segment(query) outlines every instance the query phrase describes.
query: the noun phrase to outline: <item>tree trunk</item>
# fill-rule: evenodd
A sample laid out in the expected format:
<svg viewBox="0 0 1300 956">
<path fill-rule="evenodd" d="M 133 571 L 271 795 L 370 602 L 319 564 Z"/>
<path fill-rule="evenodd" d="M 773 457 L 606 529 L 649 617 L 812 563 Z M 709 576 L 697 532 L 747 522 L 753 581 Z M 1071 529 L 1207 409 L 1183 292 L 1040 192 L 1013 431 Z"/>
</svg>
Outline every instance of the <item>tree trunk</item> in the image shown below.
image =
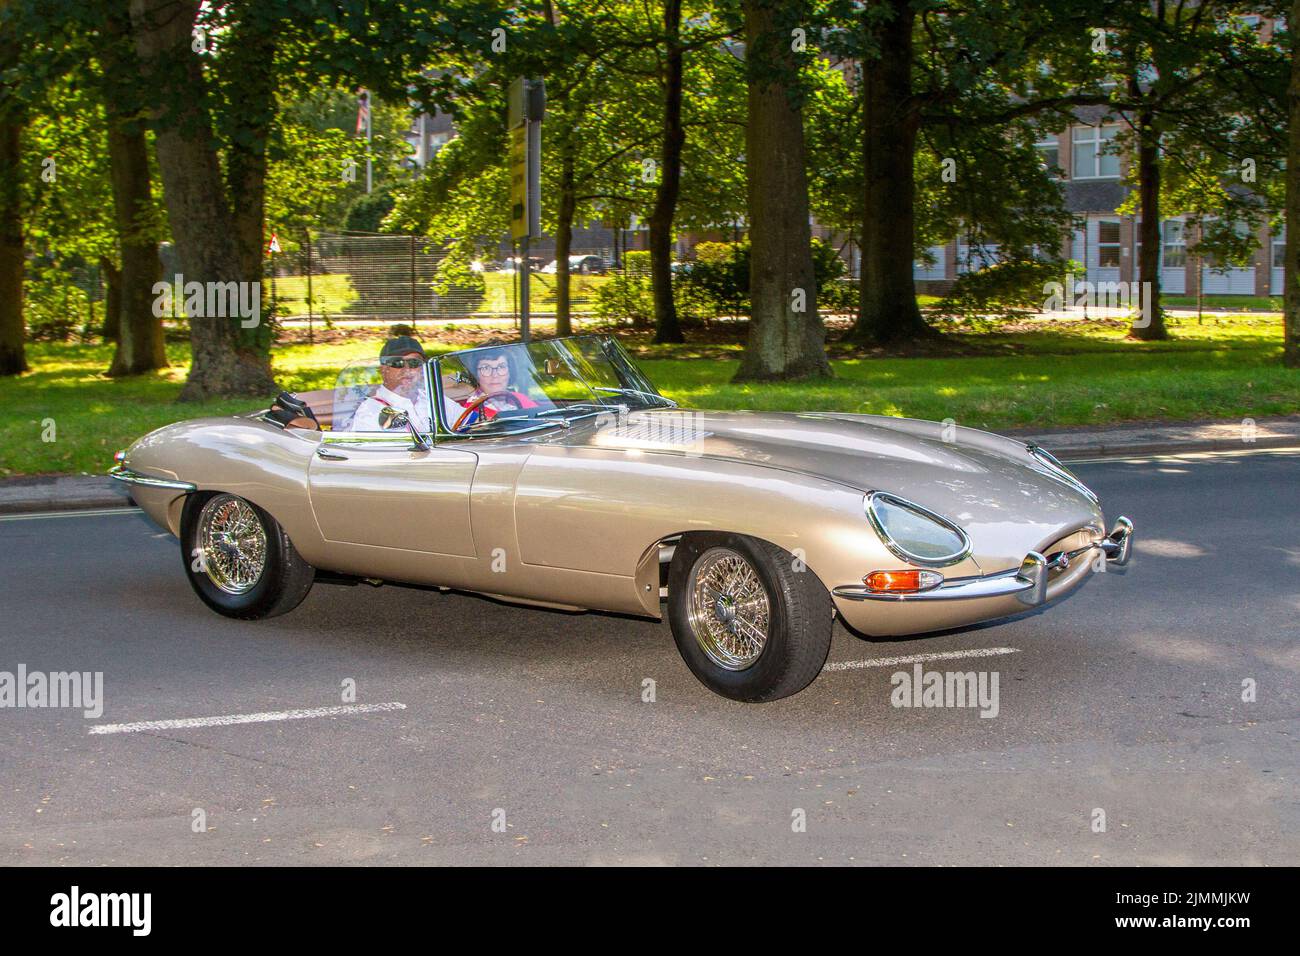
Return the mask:
<svg viewBox="0 0 1300 956">
<path fill-rule="evenodd" d="M 789 33 L 777 28 L 772 0 L 745 0 L 743 6 L 746 46 L 750 69 L 746 125 L 747 203 L 750 232 L 750 318 L 747 344 L 735 381 L 825 377 L 831 374 L 824 347 L 825 332 L 816 307 L 816 284 L 812 255 L 802 112 L 790 101 L 799 66 L 790 48 Z"/>
<path fill-rule="evenodd" d="M 1286 172 L 1286 193 L 1285 204 L 1287 229 L 1284 253 L 1284 330 L 1283 365 L 1293 368 L 1300 368 L 1300 45 L 1293 49 L 1288 99 L 1288 152 Z M 1300 24 L 1300 0 L 1293 0 L 1291 16 L 1288 21 L 1293 30 Z"/>
<path fill-rule="evenodd" d="M 99 265 L 105 288 L 105 313 L 101 337 L 106 341 L 118 342 L 120 334 L 122 294 L 121 289 L 121 269 L 107 256 L 99 256 Z"/>
<path fill-rule="evenodd" d="M 146 78 L 154 88 L 162 90 L 170 109 L 154 116 L 157 155 L 169 219 L 186 282 L 221 283 L 255 281 L 261 277 L 247 274 L 241 258 L 235 218 L 228 202 L 206 102 L 207 92 L 201 64 L 190 43 L 199 0 L 130 0 L 137 50 Z M 192 365 L 180 398 L 185 402 L 229 395 L 269 395 L 275 391 L 267 350 L 247 343 L 239 316 L 190 316 Z"/>
<path fill-rule="evenodd" d="M 241 271 L 246 281 L 261 283 L 264 275 L 265 253 L 265 211 L 268 133 L 275 116 L 275 73 L 267 66 L 274 61 L 277 34 L 273 23 L 265 23 L 257 31 L 242 29 L 234 31 L 225 54 L 241 81 L 236 88 L 238 102 L 231 114 L 235 119 L 226 139 L 233 145 L 228 149 L 227 178 L 228 194 L 233 201 L 234 232 Z M 262 310 L 262 321 L 251 331 L 241 329 L 241 346 L 269 352 L 272 339 L 271 305 L 268 301 Z"/>
<path fill-rule="evenodd" d="M 1159 266 L 1162 253 L 1162 243 L 1160 231 L 1160 194 L 1159 135 L 1152 113 L 1143 110 L 1138 117 L 1138 145 L 1137 156 L 1141 215 L 1140 238 L 1142 245 L 1140 260 L 1140 302 L 1150 318 L 1148 323 L 1145 315 L 1138 315 L 1129 333 L 1132 338 L 1149 341 L 1168 339 L 1168 334 L 1160 301 L 1160 289 Z"/>
<path fill-rule="evenodd" d="M 649 243 L 651 255 L 651 275 L 655 314 L 655 343 L 679 343 L 684 341 L 675 307 L 672 285 L 672 233 L 681 180 L 681 161 L 686 133 L 682 124 L 683 54 L 680 37 L 682 10 L 681 0 L 664 0 L 664 20 L 666 47 L 663 79 L 664 93 L 663 141 L 656 201 L 649 219 Z"/>
<path fill-rule="evenodd" d="M 14 375 L 28 370 L 25 354 L 25 330 L 23 314 L 24 242 L 21 200 L 21 126 L 17 121 L 0 120 L 0 375 Z"/>
<path fill-rule="evenodd" d="M 160 279 L 161 267 L 152 227 L 152 188 L 145 133 L 136 123 L 110 116 L 107 140 L 113 189 L 115 221 L 122 261 L 117 286 L 117 346 L 108 374 L 112 376 L 132 375 L 167 367 L 161 316 L 154 315 L 154 286 Z"/>
<path fill-rule="evenodd" d="M 572 128 L 565 131 L 565 139 L 560 148 L 561 163 L 557 215 L 555 250 L 556 268 L 556 337 L 572 335 L 571 306 L 571 281 L 569 260 L 576 203 L 575 175 L 572 136 Z"/>
<path fill-rule="evenodd" d="M 912 86 L 914 12 L 907 0 L 891 0 L 892 17 L 877 27 L 869 25 L 879 43 L 879 56 L 863 61 L 865 206 L 861 244 L 860 309 L 852 336 L 860 342 L 885 344 L 938 335 L 924 322 L 917 304 L 914 277 L 914 161 L 920 117 Z"/>
</svg>

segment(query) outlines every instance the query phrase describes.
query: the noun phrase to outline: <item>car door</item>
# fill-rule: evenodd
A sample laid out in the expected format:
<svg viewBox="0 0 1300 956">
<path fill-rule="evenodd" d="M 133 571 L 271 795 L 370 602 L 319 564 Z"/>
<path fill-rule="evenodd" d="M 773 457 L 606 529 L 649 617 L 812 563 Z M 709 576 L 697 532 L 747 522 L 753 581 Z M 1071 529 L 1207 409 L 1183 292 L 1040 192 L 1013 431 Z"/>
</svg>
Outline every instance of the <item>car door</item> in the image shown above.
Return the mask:
<svg viewBox="0 0 1300 956">
<path fill-rule="evenodd" d="M 310 503 L 321 534 L 328 541 L 455 556 L 476 557 L 470 522 L 470 494 L 478 456 L 460 449 L 435 446 L 426 451 L 415 450 L 409 439 L 356 439 L 324 437 L 309 466 Z"/>
</svg>

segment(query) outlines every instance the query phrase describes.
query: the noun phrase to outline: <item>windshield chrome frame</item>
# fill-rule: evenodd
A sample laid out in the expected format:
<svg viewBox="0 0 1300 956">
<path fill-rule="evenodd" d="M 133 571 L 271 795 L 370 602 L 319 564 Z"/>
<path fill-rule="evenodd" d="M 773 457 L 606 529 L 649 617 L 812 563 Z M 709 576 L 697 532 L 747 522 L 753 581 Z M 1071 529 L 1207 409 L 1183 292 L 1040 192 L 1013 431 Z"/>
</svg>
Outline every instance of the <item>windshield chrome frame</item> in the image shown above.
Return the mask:
<svg viewBox="0 0 1300 956">
<path fill-rule="evenodd" d="M 532 343 L 513 342 L 495 345 L 488 345 L 446 353 L 427 360 L 426 367 L 433 404 L 434 442 L 452 440 L 509 438 L 564 426 L 564 422 L 559 418 L 518 428 L 475 432 L 454 432 L 445 418 L 441 363 L 442 359 L 482 350 L 524 347 Z M 582 419 L 595 417 L 617 410 L 620 405 L 626 406 L 626 401 L 612 402 L 604 400 L 583 378 L 581 383 L 592 392 L 594 401 L 590 403 L 602 406 L 602 411 L 588 411 L 566 420 L 570 423 Z M 612 336 L 593 333 L 546 340 L 557 342 L 588 338 L 618 343 Z M 652 393 L 637 390 L 644 394 L 655 394 L 665 402 L 664 407 L 677 407 L 676 403 L 656 391 Z M 627 355 L 629 363 L 649 385 L 654 386 Z"/>
</svg>

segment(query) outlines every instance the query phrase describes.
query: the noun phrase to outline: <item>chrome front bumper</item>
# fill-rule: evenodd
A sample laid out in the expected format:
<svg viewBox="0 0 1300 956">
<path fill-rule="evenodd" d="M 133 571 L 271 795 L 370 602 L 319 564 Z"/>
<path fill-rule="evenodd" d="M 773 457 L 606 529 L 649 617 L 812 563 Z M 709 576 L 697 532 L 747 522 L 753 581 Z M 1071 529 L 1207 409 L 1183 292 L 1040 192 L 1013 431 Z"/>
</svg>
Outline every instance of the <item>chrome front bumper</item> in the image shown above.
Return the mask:
<svg viewBox="0 0 1300 956">
<path fill-rule="evenodd" d="M 1108 563 L 1120 567 L 1127 564 L 1131 555 L 1133 524 L 1127 517 L 1119 517 L 1110 533 L 1096 543 L 1070 551 L 1060 551 L 1048 556 L 1030 550 L 1018 568 L 983 577 L 952 580 L 930 590 L 907 593 L 885 593 L 873 591 L 862 585 L 835 587 L 832 592 L 835 597 L 856 601 L 885 601 L 896 602 L 947 601 L 1016 596 L 1020 602 L 1030 607 L 1046 604 L 1049 574 L 1055 570 L 1064 571 L 1080 556 L 1099 550 L 1105 555 Z"/>
<path fill-rule="evenodd" d="M 135 472 L 121 465 L 117 465 L 109 470 L 109 476 L 119 481 L 129 484 L 191 492 L 196 491 L 196 486 L 192 483 L 168 479 L 155 478 Z"/>
</svg>

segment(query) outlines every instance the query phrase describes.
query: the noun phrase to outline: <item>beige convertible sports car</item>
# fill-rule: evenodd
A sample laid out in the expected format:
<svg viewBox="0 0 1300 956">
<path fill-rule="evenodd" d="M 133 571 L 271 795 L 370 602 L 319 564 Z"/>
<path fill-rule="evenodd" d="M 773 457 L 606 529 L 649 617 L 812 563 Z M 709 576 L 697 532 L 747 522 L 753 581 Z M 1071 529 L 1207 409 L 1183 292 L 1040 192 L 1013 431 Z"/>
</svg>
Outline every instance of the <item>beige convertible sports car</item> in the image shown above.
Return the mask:
<svg viewBox="0 0 1300 956">
<path fill-rule="evenodd" d="M 827 656 L 835 616 L 867 636 L 924 633 L 1012 615 L 1067 596 L 1098 570 L 1128 563 L 1134 526 L 1121 516 L 1107 532 L 1097 497 L 1051 455 L 1034 445 L 951 424 L 855 414 L 715 412 L 682 409 L 662 396 L 612 337 L 578 337 L 466 350 L 427 359 L 414 339 L 393 340 L 377 360 L 346 366 L 333 390 L 282 396 L 268 409 L 242 417 L 200 419 L 163 427 L 118 454 L 113 476 L 129 484 L 136 503 L 181 540 L 186 571 L 198 597 L 220 614 L 249 620 L 288 612 L 302 601 L 318 574 L 461 589 L 525 604 L 667 617 L 686 665 L 712 691 L 740 701 L 767 701 L 798 693 L 818 675 Z"/>
</svg>

